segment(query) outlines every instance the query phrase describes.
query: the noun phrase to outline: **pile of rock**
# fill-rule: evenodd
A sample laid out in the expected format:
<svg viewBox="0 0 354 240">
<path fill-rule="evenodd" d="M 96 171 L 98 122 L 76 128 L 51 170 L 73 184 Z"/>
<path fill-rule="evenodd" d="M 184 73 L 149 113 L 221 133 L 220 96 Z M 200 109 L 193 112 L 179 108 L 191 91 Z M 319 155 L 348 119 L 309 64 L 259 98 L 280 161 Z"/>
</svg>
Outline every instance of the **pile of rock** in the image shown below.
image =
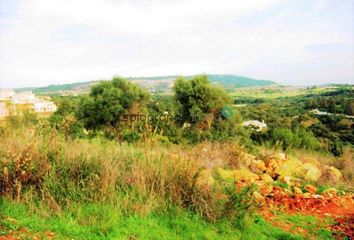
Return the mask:
<svg viewBox="0 0 354 240">
<path fill-rule="evenodd" d="M 329 180 L 336 184 L 342 180 L 342 175 L 339 170 L 331 166 L 325 166 L 321 170 L 319 165 L 307 162 L 305 163 L 293 157 L 282 154 L 278 154 L 271 157 L 265 161 L 258 159 L 254 156 L 246 153 L 241 160 L 240 158 L 242 169 L 227 169 L 220 167 L 213 169 L 205 169 L 200 172 L 197 183 L 213 187 L 216 182 L 233 182 L 240 186 L 254 184 L 258 186 L 259 192 L 254 192 L 254 197 L 257 202 L 261 203 L 265 202 L 264 198 L 270 196 L 274 196 L 274 193 L 291 196 L 300 195 L 306 198 L 319 197 L 318 190 L 314 185 L 305 184 L 309 182 L 316 182 L 323 179 Z M 320 194 L 327 196 L 338 194 L 335 188 L 330 188 Z"/>
</svg>

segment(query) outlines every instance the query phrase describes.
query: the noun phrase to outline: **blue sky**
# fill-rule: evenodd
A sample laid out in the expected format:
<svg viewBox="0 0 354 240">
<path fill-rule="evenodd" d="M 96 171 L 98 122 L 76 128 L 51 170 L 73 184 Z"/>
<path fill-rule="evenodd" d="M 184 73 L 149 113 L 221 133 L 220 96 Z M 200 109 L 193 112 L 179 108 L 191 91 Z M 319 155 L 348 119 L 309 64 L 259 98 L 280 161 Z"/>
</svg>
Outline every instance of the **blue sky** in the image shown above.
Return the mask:
<svg viewBox="0 0 354 240">
<path fill-rule="evenodd" d="M 115 75 L 128 76 L 181 75 L 205 73 L 226 73 L 271 80 L 284 84 L 297 85 L 308 85 L 328 83 L 354 83 L 354 31 L 353 3 L 349 0 L 222 0 L 215 1 L 201 0 L 36 0 L 0 0 L 0 88 L 8 88 L 30 86 L 41 86 L 91 80 L 108 79 Z"/>
</svg>

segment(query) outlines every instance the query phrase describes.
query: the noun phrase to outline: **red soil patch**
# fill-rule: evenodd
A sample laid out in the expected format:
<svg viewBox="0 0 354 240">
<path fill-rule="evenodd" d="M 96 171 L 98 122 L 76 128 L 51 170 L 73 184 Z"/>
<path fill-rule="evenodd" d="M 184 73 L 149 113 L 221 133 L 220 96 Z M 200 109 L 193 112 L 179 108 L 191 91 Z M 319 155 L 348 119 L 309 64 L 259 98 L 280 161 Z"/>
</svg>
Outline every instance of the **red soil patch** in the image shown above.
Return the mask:
<svg viewBox="0 0 354 240">
<path fill-rule="evenodd" d="M 282 209 L 288 213 L 293 214 L 315 215 L 320 218 L 331 217 L 337 222 L 329 227 L 331 230 L 338 233 L 336 237 L 341 239 L 344 235 L 352 239 L 354 238 L 354 196 L 353 194 L 342 196 L 327 196 L 313 195 L 309 199 L 301 195 L 290 196 L 284 193 L 281 188 L 273 188 L 273 195 L 266 198 L 266 205 L 268 209 L 275 207 Z M 265 217 L 270 217 L 271 213 L 269 212 Z"/>
</svg>

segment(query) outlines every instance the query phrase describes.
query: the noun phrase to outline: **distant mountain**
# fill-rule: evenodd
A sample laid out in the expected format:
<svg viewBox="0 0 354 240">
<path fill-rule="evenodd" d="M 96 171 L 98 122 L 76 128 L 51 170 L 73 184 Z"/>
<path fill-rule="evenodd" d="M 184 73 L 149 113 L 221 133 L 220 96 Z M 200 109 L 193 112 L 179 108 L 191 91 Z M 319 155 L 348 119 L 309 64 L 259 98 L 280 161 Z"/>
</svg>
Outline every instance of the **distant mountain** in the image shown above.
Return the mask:
<svg viewBox="0 0 354 240">
<path fill-rule="evenodd" d="M 211 82 L 216 84 L 220 84 L 228 88 L 253 87 L 259 87 L 263 86 L 278 85 L 274 82 L 269 80 L 259 80 L 251 78 L 240 76 L 235 75 L 215 74 L 208 75 L 208 77 Z M 100 81 L 89 81 L 87 82 L 82 82 L 67 84 L 54 85 L 50 85 L 45 87 L 28 88 L 24 88 L 14 89 L 18 92 L 23 91 L 32 91 L 37 94 L 44 93 L 57 93 L 61 92 L 74 93 L 88 92 L 91 86 L 99 82 Z M 162 92 L 166 92 L 171 91 L 172 86 L 174 81 L 178 76 L 174 75 L 168 76 L 142 77 L 126 78 L 137 84 L 148 89 L 149 91 L 154 92 L 158 91 Z M 188 76 L 184 76 L 185 78 L 190 79 L 196 75 L 190 75 Z"/>
<path fill-rule="evenodd" d="M 209 78 L 211 82 L 216 83 L 223 84 L 221 85 L 239 88 L 242 87 L 246 87 L 263 86 L 276 85 L 278 84 L 274 82 L 269 80 L 259 80 L 241 76 L 231 75 L 224 75 L 220 74 L 222 75 L 208 75 L 208 79 Z"/>
</svg>

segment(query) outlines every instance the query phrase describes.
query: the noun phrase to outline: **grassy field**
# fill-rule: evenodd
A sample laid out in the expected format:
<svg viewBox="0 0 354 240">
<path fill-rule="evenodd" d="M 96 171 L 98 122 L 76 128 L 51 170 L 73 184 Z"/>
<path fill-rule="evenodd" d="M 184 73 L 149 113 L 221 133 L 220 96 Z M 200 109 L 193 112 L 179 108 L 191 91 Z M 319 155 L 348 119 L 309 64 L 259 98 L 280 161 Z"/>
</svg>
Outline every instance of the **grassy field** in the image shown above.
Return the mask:
<svg viewBox="0 0 354 240">
<path fill-rule="evenodd" d="M 287 233 L 280 229 L 272 226 L 260 217 L 256 217 L 254 221 L 249 223 L 244 229 L 235 228 L 230 222 L 223 220 L 213 223 L 208 222 L 196 215 L 181 209 L 172 209 L 166 212 L 158 213 L 152 213 L 144 215 L 134 214 L 126 215 L 122 209 L 118 206 L 99 204 L 75 204 L 64 210 L 60 214 L 48 215 L 50 209 L 40 206 L 29 206 L 24 204 L 5 202 L 1 204 L 1 213 L 4 217 L 1 221 L 0 234 L 9 234 L 12 230 L 13 235 L 19 236 L 23 235 L 41 238 L 48 238 L 49 235 L 55 239 L 170 239 L 226 239 L 247 239 L 251 240 L 256 239 L 304 239 L 303 237 Z"/>
<path fill-rule="evenodd" d="M 333 91 L 337 88 L 333 87 L 314 87 L 310 88 L 306 87 L 279 86 L 269 86 L 267 87 L 260 87 L 244 88 L 236 89 L 229 93 L 231 97 L 236 98 L 245 98 L 243 97 L 251 98 L 255 98 L 272 99 L 286 97 L 292 97 L 311 94 L 316 94 Z"/>
</svg>

